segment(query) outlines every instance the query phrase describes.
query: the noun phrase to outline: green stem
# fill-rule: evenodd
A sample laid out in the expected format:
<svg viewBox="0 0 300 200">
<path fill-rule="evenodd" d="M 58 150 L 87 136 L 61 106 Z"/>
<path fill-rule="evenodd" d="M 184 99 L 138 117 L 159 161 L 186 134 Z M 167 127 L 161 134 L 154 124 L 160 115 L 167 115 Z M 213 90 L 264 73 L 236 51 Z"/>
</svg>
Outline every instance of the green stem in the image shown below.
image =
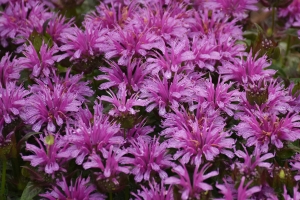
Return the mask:
<svg viewBox="0 0 300 200">
<path fill-rule="evenodd" d="M 288 56 L 291 44 L 291 36 L 289 35 L 288 34 L 287 45 L 285 53 L 284 60 L 282 67 L 283 66 L 286 64 L 287 60 L 287 56 Z"/>
<path fill-rule="evenodd" d="M 272 25 L 271 29 L 272 31 L 272 35 L 274 33 L 275 21 L 275 8 L 276 7 L 272 6 Z"/>
<path fill-rule="evenodd" d="M 109 192 L 109 200 L 113 200 L 113 197 L 112 192 Z"/>
<path fill-rule="evenodd" d="M 2 200 L 6 199 L 4 193 L 5 195 L 4 191 L 5 193 L 6 178 L 6 172 L 7 164 L 7 160 L 3 160 L 2 175 L 1 183 L 0 198 Z"/>
</svg>

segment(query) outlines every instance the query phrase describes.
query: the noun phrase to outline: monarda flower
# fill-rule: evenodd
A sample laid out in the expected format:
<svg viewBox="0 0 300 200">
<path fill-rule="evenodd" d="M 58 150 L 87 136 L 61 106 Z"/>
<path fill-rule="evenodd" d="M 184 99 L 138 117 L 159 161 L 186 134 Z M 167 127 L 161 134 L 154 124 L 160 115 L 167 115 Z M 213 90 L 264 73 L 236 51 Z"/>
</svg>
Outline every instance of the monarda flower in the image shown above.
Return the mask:
<svg viewBox="0 0 300 200">
<path fill-rule="evenodd" d="M 100 84 L 99 89 L 103 90 L 107 89 L 111 87 L 120 85 L 121 83 L 125 83 L 127 89 L 131 91 L 137 92 L 141 87 L 145 77 L 148 73 L 145 69 L 145 65 L 142 61 L 141 59 L 130 59 L 130 60 L 125 67 L 121 66 L 116 63 L 112 61 L 107 61 L 109 67 L 100 67 L 99 70 L 105 74 L 98 75 L 95 79 L 101 81 L 109 81 Z"/>
<path fill-rule="evenodd" d="M 218 175 L 219 173 L 216 171 L 212 171 L 206 174 L 205 173 L 211 165 L 207 163 L 203 166 L 196 165 L 192 175 L 191 176 L 185 165 L 179 165 L 173 168 L 172 171 L 176 173 L 179 177 L 172 176 L 172 177 L 167 178 L 164 182 L 165 184 L 169 184 L 174 186 L 178 188 L 180 193 L 181 193 L 181 199 L 186 200 L 190 198 L 200 199 L 200 193 L 208 191 L 213 189 L 213 187 L 212 186 L 204 182 L 205 180 Z"/>
<path fill-rule="evenodd" d="M 175 164 L 172 163 L 172 158 L 170 154 L 168 154 L 167 149 L 168 145 L 167 142 L 159 143 L 159 138 L 154 138 L 153 141 L 147 141 L 140 137 L 135 140 L 131 141 L 132 146 L 128 150 L 129 153 L 133 155 L 133 158 L 127 158 L 124 163 L 132 165 L 131 173 L 135 176 L 134 180 L 137 182 L 141 182 L 143 180 L 149 181 L 154 174 L 158 174 L 162 180 L 168 177 L 168 175 L 165 171 L 166 169 L 171 167 Z"/>
<path fill-rule="evenodd" d="M 120 88 L 119 89 L 116 96 L 112 91 L 108 92 L 108 94 L 112 97 L 102 95 L 100 98 L 103 102 L 104 101 L 108 102 L 112 104 L 114 108 L 112 108 L 109 112 L 110 115 L 117 117 L 123 117 L 129 114 L 134 115 L 139 111 L 133 108 L 140 105 L 142 107 L 147 105 L 149 103 L 145 100 L 139 99 L 138 94 L 135 94 L 127 98 L 127 92 L 125 83 L 121 83 L 118 88 Z"/>
<path fill-rule="evenodd" d="M 159 112 L 158 114 L 162 116 L 167 113 L 167 110 L 169 106 L 178 107 L 180 103 L 185 102 L 189 102 L 193 100 L 193 96 L 195 92 L 195 88 L 193 83 L 186 75 L 182 74 L 175 74 L 172 79 L 168 79 L 165 77 L 160 78 L 159 76 L 151 77 L 145 80 L 142 88 L 141 89 L 141 93 L 140 98 L 148 101 L 149 103 L 145 110 L 150 113 L 154 108 L 158 108 Z"/>
<path fill-rule="evenodd" d="M 258 9 L 257 5 L 256 5 L 258 2 L 258 0 L 217 0 L 217 3 L 219 3 L 221 11 L 226 14 L 231 15 L 238 19 L 239 20 L 241 20 L 247 17 L 247 11 L 257 11 Z"/>
<path fill-rule="evenodd" d="M 298 153 L 289 161 L 291 161 L 290 164 L 292 167 L 292 169 L 296 171 L 297 173 L 294 177 L 295 180 L 298 181 L 300 180 L 300 153 Z"/>
<path fill-rule="evenodd" d="M 173 189 L 174 188 L 170 187 L 167 190 L 165 187 L 162 182 L 159 184 L 154 181 L 150 182 L 149 180 L 149 188 L 144 186 L 140 186 L 142 187 L 142 190 L 138 190 L 137 193 L 132 193 L 133 196 L 135 196 L 135 200 L 154 200 L 152 199 L 159 200 L 174 200 Z"/>
<path fill-rule="evenodd" d="M 26 104 L 26 97 L 28 97 L 30 93 L 30 92 L 24 89 L 23 86 L 17 86 L 15 82 L 9 82 L 7 83 L 6 84 L 6 88 L 4 88 L 0 87 L 0 127 L 3 122 L 3 121 L 8 124 L 10 123 L 18 117 L 21 113 Z"/>
<path fill-rule="evenodd" d="M 293 188 L 293 197 L 292 197 L 288 194 L 285 184 L 284 186 L 284 193 L 282 195 L 285 200 L 300 200 L 300 196 L 299 187 L 298 185 L 294 187 Z"/>
<path fill-rule="evenodd" d="M 300 125 L 299 120 L 300 122 L 300 115 L 288 113 L 285 117 L 280 118 L 274 114 L 269 114 L 258 111 L 253 113 L 249 111 L 247 114 L 240 117 L 241 122 L 234 128 L 237 132 L 237 134 L 247 140 L 246 146 L 250 146 L 257 145 L 261 150 L 264 153 L 268 152 L 270 145 L 275 145 L 277 149 L 283 148 L 283 143 L 286 141 L 294 141 L 300 138 L 300 131 L 299 129 Z"/>
<path fill-rule="evenodd" d="M 233 82 L 228 83 L 227 85 L 224 81 L 220 82 L 221 78 L 220 76 L 217 84 L 213 84 L 211 77 L 208 79 L 210 80 L 205 82 L 206 88 L 206 94 L 203 96 L 205 97 L 199 96 L 198 101 L 203 106 L 201 107 L 206 108 L 209 110 L 206 112 L 213 112 L 210 110 L 215 110 L 219 109 L 219 110 L 224 112 L 230 116 L 233 116 L 234 112 L 235 111 L 239 110 L 239 106 L 238 104 L 240 100 L 240 91 L 231 89 L 232 85 L 233 87 Z"/>
<path fill-rule="evenodd" d="M 86 169 L 95 169 L 96 172 L 94 172 L 96 176 L 97 181 L 101 180 L 101 182 L 106 182 L 110 180 L 116 185 L 120 185 L 120 181 L 119 183 L 121 173 L 128 174 L 129 174 L 130 170 L 129 166 L 127 166 L 121 165 L 126 162 L 127 158 L 123 156 L 129 152 L 127 150 L 114 148 L 113 146 L 110 146 L 109 150 L 103 149 L 101 151 L 100 155 L 99 155 L 94 152 L 89 156 L 87 161 L 83 163 L 83 168 Z"/>
<path fill-rule="evenodd" d="M 172 77 L 172 73 L 175 73 L 183 71 L 182 66 L 183 62 L 192 60 L 196 57 L 192 51 L 189 51 L 189 41 L 187 37 L 182 37 L 173 40 L 169 43 L 170 47 L 171 48 L 166 48 L 166 51 L 161 55 L 158 53 L 152 57 L 148 57 L 147 59 L 147 63 L 146 70 L 153 75 L 160 75 L 160 72 L 166 79 L 170 79 Z"/>
<path fill-rule="evenodd" d="M 91 182 L 89 177 L 85 179 L 80 176 L 76 180 L 74 184 L 71 180 L 70 184 L 66 181 L 65 177 L 62 177 L 62 180 L 57 180 L 57 184 L 51 187 L 50 192 L 43 193 L 45 194 L 40 194 L 40 196 L 50 200 L 58 200 L 56 199 L 65 200 L 69 199 L 92 200 L 102 200 L 106 199 L 106 196 L 102 194 L 96 192 L 96 188 L 95 186 L 90 184 Z"/>
<path fill-rule="evenodd" d="M 252 154 L 249 154 L 246 148 L 243 145 L 243 147 L 245 151 L 237 150 L 235 153 L 236 156 L 244 160 L 243 163 L 241 162 L 236 161 L 234 164 L 239 170 L 242 174 L 247 175 L 255 175 L 255 171 L 257 167 L 261 167 L 265 168 L 269 170 L 272 164 L 265 161 L 267 160 L 274 157 L 274 154 L 270 153 L 267 153 L 263 155 L 261 151 L 258 147 L 255 148 Z"/>
<path fill-rule="evenodd" d="M 241 92 L 241 100 L 242 100 L 241 104 L 244 111 L 249 110 L 252 112 L 258 109 L 265 113 L 276 114 L 276 115 L 294 111 L 292 108 L 294 102 L 293 96 L 290 96 L 288 90 L 286 90 L 282 82 L 279 82 L 276 80 L 258 79 L 260 80 L 249 80 L 247 84 L 244 84 L 245 92 Z"/>
<path fill-rule="evenodd" d="M 252 181 L 250 181 L 245 184 L 245 178 L 244 175 L 241 179 L 240 183 L 238 184 L 238 188 L 235 188 L 234 184 L 232 183 L 227 183 L 226 179 L 225 181 L 225 185 L 217 184 L 216 186 L 220 191 L 221 189 L 220 193 L 224 195 L 224 197 L 217 200 L 233 200 L 231 199 L 245 200 L 251 198 L 253 194 L 254 194 L 261 191 L 261 187 L 259 186 L 254 186 L 250 188 Z"/>
<path fill-rule="evenodd" d="M 248 55 L 246 60 L 243 60 L 243 58 L 239 59 L 239 61 L 235 61 L 234 63 L 227 62 L 218 68 L 219 72 L 222 76 L 224 80 L 224 81 L 231 80 L 237 81 L 238 83 L 243 84 L 248 83 L 251 79 L 254 80 L 264 79 L 263 78 L 269 79 L 274 75 L 276 71 L 271 69 L 265 69 L 271 64 L 267 61 L 267 57 L 265 56 L 259 58 L 258 59 L 256 54 L 253 58 L 252 53 L 251 51 Z"/>
<path fill-rule="evenodd" d="M 60 127 L 65 123 L 70 123 L 73 116 L 79 109 L 82 103 L 77 100 L 77 95 L 65 89 L 63 85 L 58 84 L 54 86 L 53 91 L 46 85 L 40 83 L 39 85 L 32 88 L 33 91 L 37 87 L 41 88 L 28 98 L 27 104 L 25 106 L 24 110 L 21 115 L 21 118 L 28 124 L 33 125 L 31 129 L 37 132 L 41 129 L 44 124 L 47 124 L 47 130 L 50 132 L 54 132 L 56 129 L 56 125 Z"/>
<path fill-rule="evenodd" d="M 80 28 L 76 27 L 66 28 L 60 35 L 60 41 L 64 44 L 59 48 L 62 52 L 66 52 L 60 56 L 66 57 L 70 57 L 70 61 L 79 62 L 77 61 L 81 60 L 87 63 L 89 59 L 92 59 L 100 55 L 104 50 L 108 48 L 106 45 L 107 35 L 108 30 L 104 28 L 94 30 L 90 24 L 85 24 L 85 30 L 81 30 Z"/>
<path fill-rule="evenodd" d="M 119 57 L 118 64 L 126 66 L 132 57 L 137 55 L 144 56 L 148 55 L 150 50 L 154 48 L 160 50 L 164 55 L 165 51 L 165 44 L 162 38 L 154 34 L 148 29 L 144 30 L 141 32 L 133 28 L 126 30 L 121 29 L 121 27 L 117 27 L 115 31 L 109 33 L 108 35 L 110 46 L 113 47 L 107 50 L 106 49 L 105 58 L 110 59 L 114 57 Z"/>
<path fill-rule="evenodd" d="M 1 58 L 0 63 L 0 87 L 5 87 L 5 84 L 11 81 L 17 81 L 20 77 L 20 72 L 22 69 L 22 68 L 19 64 L 18 60 L 14 57 L 15 58 L 11 58 L 11 56 L 8 52 Z"/>
<path fill-rule="evenodd" d="M 40 138 L 35 138 L 37 143 L 36 145 L 28 143 L 27 141 L 26 146 L 26 150 L 31 152 L 34 154 L 32 155 L 22 155 L 22 159 L 25 161 L 29 161 L 32 167 L 37 167 L 40 172 L 44 172 L 47 174 L 54 175 L 54 173 L 61 171 L 65 171 L 64 167 L 63 169 L 63 164 L 67 161 L 65 158 L 61 158 L 60 155 L 60 151 L 65 148 L 66 148 L 65 144 L 61 138 L 59 134 L 54 135 L 50 134 L 45 134 L 44 136 L 40 134 Z"/>
<path fill-rule="evenodd" d="M 214 127 L 214 124 L 208 124 L 206 119 L 194 119 L 189 121 L 184 128 L 174 131 L 172 138 L 170 140 L 170 147 L 177 148 L 177 152 L 174 155 L 174 159 L 176 160 L 181 157 L 180 162 L 184 164 L 188 163 L 190 160 L 192 164 L 200 165 L 202 155 L 204 155 L 207 160 L 213 161 L 215 157 L 221 153 L 226 155 L 231 158 L 233 157 L 233 153 L 227 149 L 232 149 L 235 142 L 232 138 L 229 138 L 230 134 L 223 131 L 224 125 Z"/>
<path fill-rule="evenodd" d="M 118 147 L 124 143 L 124 138 L 120 134 L 120 125 L 109 121 L 109 117 L 103 114 L 103 108 L 101 104 L 96 103 L 94 107 L 94 115 L 92 119 L 86 119 L 85 115 L 89 118 L 91 114 L 83 115 L 79 115 L 85 118 L 79 118 L 75 124 L 75 128 L 68 128 L 65 136 L 64 137 L 65 142 L 69 144 L 69 148 L 65 149 L 62 155 L 66 158 L 75 158 L 78 165 L 82 165 L 86 157 L 94 152 L 98 153 L 104 149 L 109 150 L 110 146 L 114 146 Z"/>
<path fill-rule="evenodd" d="M 43 42 L 41 45 L 40 49 L 37 53 L 37 51 L 34 46 L 30 41 L 29 45 L 25 47 L 23 53 L 25 57 L 23 57 L 19 58 L 19 63 L 23 68 L 27 68 L 28 69 L 32 72 L 31 75 L 33 77 L 48 77 L 51 75 L 49 74 L 54 74 L 56 69 L 55 65 L 54 65 L 56 61 L 59 61 L 64 58 L 60 55 L 53 55 L 55 54 L 59 51 L 57 45 L 54 44 L 54 46 L 50 47 L 46 44 Z"/>
</svg>

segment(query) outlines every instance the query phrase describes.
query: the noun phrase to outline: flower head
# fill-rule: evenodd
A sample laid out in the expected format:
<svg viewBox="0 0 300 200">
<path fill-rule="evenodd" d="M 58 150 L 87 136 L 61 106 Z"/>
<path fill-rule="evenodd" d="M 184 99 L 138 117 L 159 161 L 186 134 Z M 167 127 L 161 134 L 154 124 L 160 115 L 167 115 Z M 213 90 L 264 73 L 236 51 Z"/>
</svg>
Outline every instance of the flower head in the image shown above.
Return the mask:
<svg viewBox="0 0 300 200">
<path fill-rule="evenodd" d="M 165 170 L 173 165 L 171 155 L 167 151 L 167 146 L 168 148 L 167 142 L 159 143 L 159 138 L 154 138 L 153 141 L 147 141 L 140 137 L 135 140 L 131 140 L 132 146 L 128 150 L 130 154 L 134 155 L 134 158 L 127 158 L 126 163 L 128 164 L 132 164 L 134 168 L 130 171 L 135 177 L 135 182 L 140 182 L 143 180 L 149 181 L 153 173 L 157 173 L 161 179 L 165 179 L 168 176 Z"/>
<path fill-rule="evenodd" d="M 29 161 L 33 167 L 38 167 L 38 170 L 47 174 L 51 174 L 52 175 L 57 172 L 66 170 L 63 167 L 63 165 L 66 161 L 66 159 L 60 157 L 60 153 L 59 153 L 65 146 L 64 142 L 61 139 L 60 135 L 56 134 L 55 136 L 51 134 L 45 134 L 45 136 L 41 135 L 40 138 L 35 138 L 38 145 L 37 145 L 26 143 L 26 151 L 30 151 L 34 154 L 32 155 L 22 155 L 22 159 L 25 161 Z"/>
<path fill-rule="evenodd" d="M 54 132 L 56 129 L 56 125 L 61 126 L 65 123 L 70 123 L 72 117 L 74 113 L 78 111 L 81 104 L 77 99 L 77 95 L 69 90 L 66 90 L 63 85 L 57 84 L 54 86 L 53 91 L 46 85 L 39 81 L 39 85 L 31 88 L 31 90 L 35 90 L 33 95 L 30 96 L 26 105 L 23 113 L 22 111 L 21 118 L 28 124 L 33 125 L 31 129 L 37 132 L 41 129 L 42 125 L 47 124 L 47 130 L 50 132 Z"/>
<path fill-rule="evenodd" d="M 55 55 L 58 51 L 58 49 L 57 44 L 50 48 L 46 43 L 45 45 L 44 40 L 42 43 L 39 51 L 36 50 L 34 46 L 30 41 L 29 45 L 25 47 L 25 50 L 23 51 L 24 57 L 19 58 L 19 62 L 22 67 L 29 69 L 32 73 L 31 75 L 34 77 L 48 77 L 51 75 L 49 74 L 54 74 L 55 69 L 56 69 L 54 65 L 55 62 L 61 60 L 61 56 L 59 55 Z"/>
<path fill-rule="evenodd" d="M 149 182 L 149 188 L 142 186 L 142 190 L 138 190 L 138 191 L 136 194 L 132 193 L 136 198 L 136 200 L 153 200 L 151 199 L 160 200 L 174 200 L 172 187 L 169 187 L 167 190 L 164 186 L 162 181 L 161 184 L 159 184 L 154 181 L 151 182 Z"/>
<path fill-rule="evenodd" d="M 179 188 L 179 192 L 181 193 L 181 199 L 186 200 L 190 198 L 194 198 L 199 199 L 200 197 L 200 193 L 206 191 L 211 190 L 214 188 L 212 186 L 204 182 L 207 179 L 211 177 L 216 176 L 219 174 L 217 171 L 212 171 L 206 174 L 204 173 L 207 171 L 211 164 L 206 163 L 203 167 L 200 168 L 200 166 L 196 165 L 191 178 L 187 169 L 185 165 L 181 166 L 181 165 L 176 166 L 172 171 L 176 173 L 179 177 L 180 178 L 173 176 L 168 178 L 163 182 L 166 184 L 170 184 Z"/>
<path fill-rule="evenodd" d="M 20 115 L 22 111 L 26 104 L 26 100 L 25 99 L 30 93 L 30 92 L 26 90 L 21 86 L 17 86 L 15 82 L 10 82 L 6 83 L 6 88 L 4 88 L 0 87 L 0 127 L 3 122 L 10 124 L 14 119 L 15 121 L 16 117 Z"/>
<path fill-rule="evenodd" d="M 289 195 L 288 194 L 287 190 L 285 185 L 284 184 L 284 189 L 283 198 L 286 200 L 300 200 L 300 196 L 299 187 L 298 185 L 293 188 L 293 197 L 292 197 Z"/>
<path fill-rule="evenodd" d="M 255 11 L 259 9 L 258 8 L 256 5 L 258 1 L 259 0 L 217 0 L 217 1 L 219 4 L 222 11 L 223 12 L 226 14 L 232 15 L 238 19 L 241 20 L 247 17 L 247 15 L 246 11 L 253 10 L 251 11 Z"/>
<path fill-rule="evenodd" d="M 297 171 L 297 173 L 294 177 L 295 180 L 298 181 L 300 180 L 300 153 L 298 153 L 289 161 L 291 161 L 290 164 L 291 165 L 293 170 Z"/>
<path fill-rule="evenodd" d="M 6 83 L 10 82 L 11 81 L 17 81 L 20 77 L 20 72 L 22 69 L 22 68 L 19 64 L 18 60 L 16 58 L 12 58 L 11 60 L 11 56 L 8 52 L 1 58 L 0 65 L 0 87 L 5 87 Z"/>
<path fill-rule="evenodd" d="M 103 200 L 107 197 L 106 196 L 102 194 L 96 192 L 96 189 L 94 185 L 90 185 L 90 178 L 83 179 L 81 176 L 76 179 L 75 184 L 71 181 L 70 185 L 66 180 L 65 177 L 62 177 L 62 181 L 58 180 L 57 181 L 56 186 L 52 187 L 50 192 L 47 192 L 43 194 L 40 194 L 40 196 L 46 198 L 50 200 L 58 200 L 56 199 L 65 200 L 71 199 L 90 200 Z"/>
</svg>

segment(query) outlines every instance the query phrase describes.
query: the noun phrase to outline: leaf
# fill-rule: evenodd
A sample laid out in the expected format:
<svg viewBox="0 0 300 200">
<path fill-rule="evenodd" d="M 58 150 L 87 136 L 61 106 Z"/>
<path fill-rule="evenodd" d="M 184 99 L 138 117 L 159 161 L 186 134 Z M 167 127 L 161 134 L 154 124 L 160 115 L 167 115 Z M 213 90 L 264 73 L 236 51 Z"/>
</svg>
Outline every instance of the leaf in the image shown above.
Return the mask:
<svg viewBox="0 0 300 200">
<path fill-rule="evenodd" d="M 23 192 L 20 200 L 33 200 L 33 198 L 39 194 L 42 190 L 42 188 L 33 184 L 31 181 L 29 181 L 26 186 Z"/>
<path fill-rule="evenodd" d="M 19 150 L 21 146 L 26 140 L 27 142 L 28 138 L 34 135 L 37 135 L 42 133 L 40 132 L 31 132 L 27 133 L 24 137 L 20 138 L 22 139 L 18 142 L 17 147 Z"/>
<path fill-rule="evenodd" d="M 294 143 L 290 143 L 289 142 L 288 147 L 294 151 L 295 152 L 296 152 L 300 153 L 300 147 L 293 144 Z"/>
</svg>

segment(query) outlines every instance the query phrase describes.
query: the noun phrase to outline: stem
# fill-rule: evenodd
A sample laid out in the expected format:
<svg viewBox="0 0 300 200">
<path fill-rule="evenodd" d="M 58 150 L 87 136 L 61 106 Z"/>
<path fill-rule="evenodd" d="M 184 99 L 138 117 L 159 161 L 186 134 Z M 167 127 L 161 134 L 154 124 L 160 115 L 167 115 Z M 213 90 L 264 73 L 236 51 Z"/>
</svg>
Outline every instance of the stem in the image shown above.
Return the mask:
<svg viewBox="0 0 300 200">
<path fill-rule="evenodd" d="M 286 64 L 287 60 L 287 56 L 288 56 L 291 44 L 291 37 L 292 36 L 288 35 L 287 45 L 284 58 L 283 65 L 281 66 L 284 66 Z"/>
<path fill-rule="evenodd" d="M 276 7 L 272 6 L 272 25 L 271 29 L 272 31 L 272 35 L 274 33 L 275 21 L 275 8 Z"/>
<path fill-rule="evenodd" d="M 6 180 L 6 172 L 7 164 L 7 160 L 3 160 L 2 176 L 1 185 L 0 195 L 0 199 L 2 200 L 6 199 L 4 194 L 5 190 Z"/>
<path fill-rule="evenodd" d="M 113 197 L 112 192 L 109 192 L 109 200 L 113 200 Z"/>
</svg>

